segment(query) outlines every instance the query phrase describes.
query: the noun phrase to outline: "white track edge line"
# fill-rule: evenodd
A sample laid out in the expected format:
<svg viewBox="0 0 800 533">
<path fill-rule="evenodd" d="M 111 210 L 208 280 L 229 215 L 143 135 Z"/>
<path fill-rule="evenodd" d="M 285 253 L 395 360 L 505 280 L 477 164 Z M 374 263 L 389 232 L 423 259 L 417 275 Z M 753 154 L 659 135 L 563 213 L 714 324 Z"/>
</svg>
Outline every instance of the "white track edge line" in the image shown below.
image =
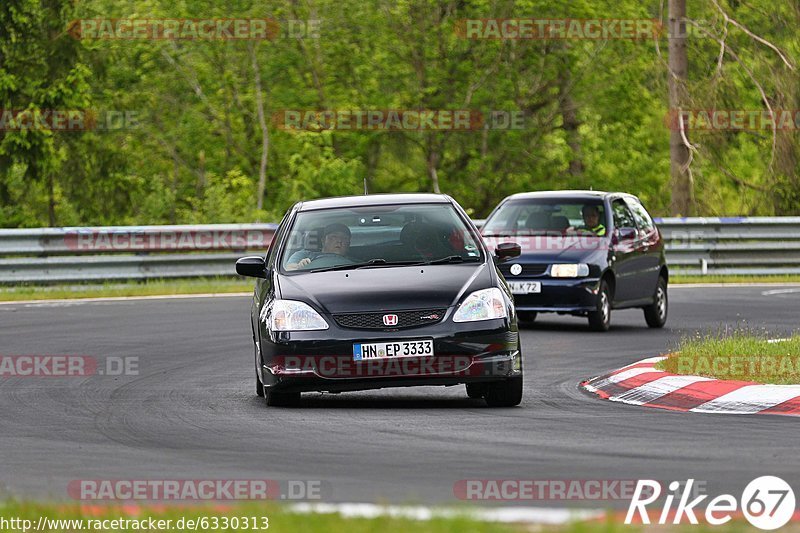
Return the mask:
<svg viewBox="0 0 800 533">
<path fill-rule="evenodd" d="M 209 293 L 187 294 L 163 295 L 152 295 L 132 296 L 110 297 L 78 298 L 50 299 L 18 300 L 0 301 L 0 305 L 21 305 L 54 303 L 77 302 L 109 302 L 133 300 L 183 299 L 204 298 L 237 297 L 250 296 L 253 292 L 233 292 L 229 293 Z"/>
<path fill-rule="evenodd" d="M 486 522 L 511 523 L 527 523 L 557 525 L 605 517 L 605 510 L 585 510 L 561 508 L 515 507 L 481 508 L 438 508 L 423 506 L 380 505 L 367 503 L 342 503 L 338 504 L 300 503 L 290 506 L 290 512 L 305 514 L 315 513 L 322 514 L 337 514 L 349 518 L 373 518 L 386 516 L 407 518 L 415 520 L 426 521 L 436 518 L 464 517 Z"/>
<path fill-rule="evenodd" d="M 729 287 L 736 288 L 759 287 L 800 287 L 800 283 L 796 282 L 775 282 L 753 283 L 738 283 L 669 283 L 669 290 L 680 288 L 722 288 Z"/>
</svg>

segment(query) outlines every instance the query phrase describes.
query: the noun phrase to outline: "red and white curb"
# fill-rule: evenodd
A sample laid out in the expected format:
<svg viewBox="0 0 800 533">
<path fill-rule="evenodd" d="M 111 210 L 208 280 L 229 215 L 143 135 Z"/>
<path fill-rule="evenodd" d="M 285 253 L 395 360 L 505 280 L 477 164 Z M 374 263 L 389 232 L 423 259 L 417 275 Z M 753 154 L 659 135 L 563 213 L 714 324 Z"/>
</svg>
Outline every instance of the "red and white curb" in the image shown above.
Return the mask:
<svg viewBox="0 0 800 533">
<path fill-rule="evenodd" d="M 580 387 L 607 400 L 633 405 L 679 411 L 703 413 L 750 414 L 769 414 L 793 416 L 800 416 L 800 385 L 772 385 L 744 381 L 722 380 L 705 377 L 673 374 L 654 368 L 657 363 L 666 357 L 652 357 L 603 375 L 581 382 Z"/>
</svg>

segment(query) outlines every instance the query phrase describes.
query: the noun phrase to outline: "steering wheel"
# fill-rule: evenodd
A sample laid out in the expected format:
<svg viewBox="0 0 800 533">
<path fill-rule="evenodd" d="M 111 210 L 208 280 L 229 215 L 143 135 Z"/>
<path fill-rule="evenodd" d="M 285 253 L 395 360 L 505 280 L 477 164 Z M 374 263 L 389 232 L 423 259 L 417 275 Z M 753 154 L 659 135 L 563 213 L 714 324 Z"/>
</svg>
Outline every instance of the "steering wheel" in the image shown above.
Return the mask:
<svg viewBox="0 0 800 533">
<path fill-rule="evenodd" d="M 346 257 L 333 253 L 322 253 L 318 255 L 306 265 L 306 268 L 313 266 L 313 268 L 323 268 L 332 266 L 336 266 L 344 264 L 352 264 L 354 261 Z"/>
</svg>

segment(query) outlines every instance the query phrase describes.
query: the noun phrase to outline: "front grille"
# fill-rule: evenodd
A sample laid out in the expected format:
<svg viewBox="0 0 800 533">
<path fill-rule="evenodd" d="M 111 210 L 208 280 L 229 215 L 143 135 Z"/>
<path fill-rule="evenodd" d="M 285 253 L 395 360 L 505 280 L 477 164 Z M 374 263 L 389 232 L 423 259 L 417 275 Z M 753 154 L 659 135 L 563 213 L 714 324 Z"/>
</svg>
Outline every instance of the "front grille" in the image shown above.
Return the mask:
<svg viewBox="0 0 800 533">
<path fill-rule="evenodd" d="M 499 265 L 499 268 L 504 277 L 508 279 L 513 279 L 517 277 L 532 276 L 541 276 L 546 272 L 549 265 L 547 264 L 521 264 L 522 268 L 522 272 L 516 276 L 510 273 L 511 265 L 516 264 L 512 261 Z"/>
<path fill-rule="evenodd" d="M 340 327 L 356 329 L 398 329 L 418 327 L 437 323 L 441 321 L 445 315 L 446 309 L 423 309 L 421 310 L 392 312 L 346 314 L 337 314 L 332 316 Z M 392 314 L 397 315 L 398 319 L 397 325 L 389 326 L 385 325 L 383 321 L 383 317 L 388 314 Z"/>
</svg>

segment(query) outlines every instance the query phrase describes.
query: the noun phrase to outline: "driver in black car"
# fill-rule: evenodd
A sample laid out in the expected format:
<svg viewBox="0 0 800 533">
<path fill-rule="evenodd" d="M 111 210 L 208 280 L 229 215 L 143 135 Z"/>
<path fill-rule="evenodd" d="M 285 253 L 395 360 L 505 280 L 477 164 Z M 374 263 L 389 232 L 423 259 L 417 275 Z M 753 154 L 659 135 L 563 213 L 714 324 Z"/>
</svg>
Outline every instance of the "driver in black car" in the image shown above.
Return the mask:
<svg viewBox="0 0 800 533">
<path fill-rule="evenodd" d="M 335 223 L 325 227 L 322 233 L 322 247 L 321 251 L 300 250 L 289 257 L 286 267 L 287 270 L 297 270 L 305 267 L 320 256 L 327 255 L 337 255 L 345 258 L 349 250 L 351 238 L 351 233 L 349 229 L 345 224 Z"/>
</svg>

